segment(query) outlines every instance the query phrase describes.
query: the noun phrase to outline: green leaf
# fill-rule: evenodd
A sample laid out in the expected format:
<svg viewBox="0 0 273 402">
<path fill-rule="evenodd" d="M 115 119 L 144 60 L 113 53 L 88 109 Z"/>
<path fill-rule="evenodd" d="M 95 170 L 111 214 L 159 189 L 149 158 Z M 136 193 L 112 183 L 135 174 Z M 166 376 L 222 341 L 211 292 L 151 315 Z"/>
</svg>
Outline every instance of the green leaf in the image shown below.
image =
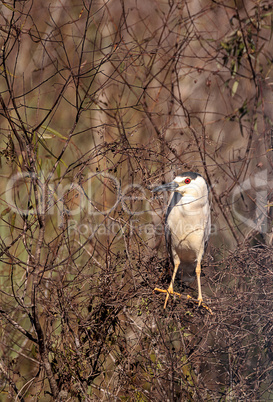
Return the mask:
<svg viewBox="0 0 273 402">
<path fill-rule="evenodd" d="M 16 217 L 16 213 L 14 212 L 11 216 L 10 228 L 11 234 L 13 233 L 15 225 Z"/>
<path fill-rule="evenodd" d="M 56 172 L 58 177 L 58 179 L 60 179 L 61 173 L 61 169 L 60 164 L 59 162 L 56 168 Z"/>
<path fill-rule="evenodd" d="M 239 82 L 237 81 L 235 81 L 232 87 L 232 97 L 236 94 L 238 87 Z"/>
<path fill-rule="evenodd" d="M 10 212 L 11 208 L 9 207 L 5 208 L 1 213 L 1 217 L 3 217 Z"/>
<path fill-rule="evenodd" d="M 124 71 L 125 67 L 125 63 L 123 62 L 121 62 L 119 68 L 121 73 Z"/>
<path fill-rule="evenodd" d="M 45 130 L 52 134 L 45 134 L 45 133 L 39 136 L 42 137 L 44 139 L 50 139 L 55 137 L 55 136 L 60 138 L 64 140 L 67 140 L 67 138 L 65 137 L 57 131 L 53 129 L 48 126 L 42 125 L 41 127 Z"/>
</svg>

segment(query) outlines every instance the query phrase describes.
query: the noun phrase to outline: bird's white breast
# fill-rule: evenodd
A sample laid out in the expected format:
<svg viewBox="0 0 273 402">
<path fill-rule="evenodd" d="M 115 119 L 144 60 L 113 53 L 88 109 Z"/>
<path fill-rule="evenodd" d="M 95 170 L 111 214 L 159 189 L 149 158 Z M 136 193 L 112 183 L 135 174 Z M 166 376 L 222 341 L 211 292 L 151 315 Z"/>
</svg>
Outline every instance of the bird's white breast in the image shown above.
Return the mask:
<svg viewBox="0 0 273 402">
<path fill-rule="evenodd" d="M 207 196 L 197 199 L 191 195 L 184 195 L 177 204 L 173 206 L 168 216 L 168 225 L 171 233 L 172 245 L 181 259 L 192 261 L 194 255 L 197 256 L 201 248 L 204 248 L 204 243 L 206 239 L 204 238 L 209 222 L 208 222 L 210 214 L 209 205 Z"/>
</svg>

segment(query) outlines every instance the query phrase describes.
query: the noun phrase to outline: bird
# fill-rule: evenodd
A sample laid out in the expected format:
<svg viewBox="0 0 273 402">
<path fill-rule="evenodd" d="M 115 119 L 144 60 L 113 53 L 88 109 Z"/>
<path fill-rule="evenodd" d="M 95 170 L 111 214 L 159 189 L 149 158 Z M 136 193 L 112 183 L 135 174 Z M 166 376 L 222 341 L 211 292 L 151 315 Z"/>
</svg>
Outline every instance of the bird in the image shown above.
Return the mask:
<svg viewBox="0 0 273 402">
<path fill-rule="evenodd" d="M 165 220 L 165 236 L 166 246 L 173 268 L 173 275 L 168 290 L 157 288 L 153 290 L 166 293 L 164 308 L 165 310 L 170 295 L 181 295 L 173 290 L 177 270 L 181 268 L 183 274 L 182 279 L 185 282 L 190 282 L 194 280 L 196 272 L 198 291 L 198 297 L 197 302 L 199 307 L 203 306 L 212 313 L 207 306 L 203 304 L 203 300 L 201 286 L 201 261 L 207 245 L 210 234 L 211 226 L 211 222 L 209 196 L 209 188 L 205 179 L 198 173 L 189 171 L 178 175 L 170 182 L 156 187 L 152 189 L 153 192 L 168 191 L 172 192 L 167 209 Z"/>
</svg>

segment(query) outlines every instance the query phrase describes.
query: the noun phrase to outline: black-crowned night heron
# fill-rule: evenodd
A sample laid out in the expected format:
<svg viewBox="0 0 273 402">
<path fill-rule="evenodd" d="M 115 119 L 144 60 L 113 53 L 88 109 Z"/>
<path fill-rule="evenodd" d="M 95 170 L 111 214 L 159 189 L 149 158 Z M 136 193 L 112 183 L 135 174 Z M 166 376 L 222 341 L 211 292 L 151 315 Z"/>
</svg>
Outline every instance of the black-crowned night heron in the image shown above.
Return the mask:
<svg viewBox="0 0 273 402">
<path fill-rule="evenodd" d="M 210 218 L 209 191 L 208 186 L 205 180 L 200 174 L 192 172 L 186 172 L 176 177 L 172 182 L 157 187 L 152 190 L 153 192 L 166 191 L 173 191 L 172 196 L 167 209 L 165 224 L 165 234 L 166 244 L 174 269 L 171 281 L 168 290 L 163 290 L 155 287 L 156 291 L 167 293 L 164 306 L 165 309 L 170 294 L 181 295 L 173 291 L 174 282 L 178 269 L 181 268 L 183 273 L 182 280 L 185 282 L 191 282 L 195 276 L 194 271 L 196 272 L 198 288 L 198 304 L 201 305 L 203 300 L 202 296 L 200 275 L 201 273 L 201 262 L 210 233 Z M 210 312 L 211 310 L 205 306 Z"/>
</svg>

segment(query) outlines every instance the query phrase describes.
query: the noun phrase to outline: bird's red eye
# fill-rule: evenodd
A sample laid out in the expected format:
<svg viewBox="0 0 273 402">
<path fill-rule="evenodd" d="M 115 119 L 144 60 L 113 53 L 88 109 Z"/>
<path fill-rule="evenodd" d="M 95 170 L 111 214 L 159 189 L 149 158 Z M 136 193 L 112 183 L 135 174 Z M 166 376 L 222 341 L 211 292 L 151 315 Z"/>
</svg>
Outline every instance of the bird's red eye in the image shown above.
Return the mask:
<svg viewBox="0 0 273 402">
<path fill-rule="evenodd" d="M 189 178 L 187 178 L 184 180 L 185 184 L 189 184 L 191 181 L 191 179 Z"/>
</svg>

